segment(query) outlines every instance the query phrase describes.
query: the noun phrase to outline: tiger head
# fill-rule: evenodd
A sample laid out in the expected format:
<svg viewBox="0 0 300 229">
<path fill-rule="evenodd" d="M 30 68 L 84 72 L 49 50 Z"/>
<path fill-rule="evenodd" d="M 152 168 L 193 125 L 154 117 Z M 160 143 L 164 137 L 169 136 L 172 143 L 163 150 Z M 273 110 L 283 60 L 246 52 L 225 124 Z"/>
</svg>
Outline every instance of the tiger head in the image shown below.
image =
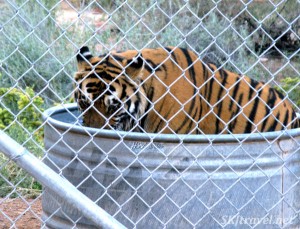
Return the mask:
<svg viewBox="0 0 300 229">
<path fill-rule="evenodd" d="M 128 131 L 137 128 L 142 115 L 144 114 L 147 102 L 141 79 L 144 67 L 144 62 L 142 56 L 138 53 L 130 57 L 115 53 L 106 54 L 101 56 L 93 56 L 87 47 L 82 47 L 77 56 L 78 72 L 76 72 L 74 77 L 76 84 L 74 96 L 79 108 L 83 113 L 83 117 L 92 109 L 96 110 L 97 114 L 94 118 L 98 124 L 93 127 L 103 127 L 109 129 L 123 130 Z"/>
</svg>

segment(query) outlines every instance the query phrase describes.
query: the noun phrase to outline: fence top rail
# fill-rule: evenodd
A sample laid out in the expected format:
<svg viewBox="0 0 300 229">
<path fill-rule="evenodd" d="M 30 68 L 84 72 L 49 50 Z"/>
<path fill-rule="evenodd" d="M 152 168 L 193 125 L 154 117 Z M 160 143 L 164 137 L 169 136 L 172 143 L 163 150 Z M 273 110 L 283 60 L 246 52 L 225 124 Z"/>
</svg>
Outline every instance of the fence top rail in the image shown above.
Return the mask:
<svg viewBox="0 0 300 229">
<path fill-rule="evenodd" d="M 77 118 L 75 114 L 71 113 L 77 111 L 77 107 L 75 103 L 65 104 L 61 106 L 53 107 L 47 110 L 43 114 L 43 120 L 55 127 L 64 131 L 70 131 L 81 134 L 85 134 L 89 133 L 94 136 L 100 136 L 105 138 L 133 140 L 137 141 L 170 142 L 198 143 L 203 143 L 244 142 L 262 141 L 280 139 L 290 139 L 291 137 L 295 137 L 300 136 L 300 128 L 280 131 L 268 132 L 261 133 L 239 134 L 229 134 L 207 135 L 164 134 L 131 132 L 120 131 L 101 129 L 94 128 L 67 122 L 65 122 L 54 117 L 64 113 L 72 118 Z"/>
</svg>

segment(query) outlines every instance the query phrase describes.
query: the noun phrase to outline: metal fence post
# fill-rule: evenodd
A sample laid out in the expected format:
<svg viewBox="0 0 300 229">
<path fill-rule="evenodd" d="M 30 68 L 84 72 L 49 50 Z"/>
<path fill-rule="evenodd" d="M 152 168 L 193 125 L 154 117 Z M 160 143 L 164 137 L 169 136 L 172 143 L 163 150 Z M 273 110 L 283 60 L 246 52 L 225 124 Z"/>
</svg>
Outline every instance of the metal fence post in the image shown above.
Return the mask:
<svg viewBox="0 0 300 229">
<path fill-rule="evenodd" d="M 45 186 L 46 186 L 56 194 L 63 198 L 70 204 L 76 208 L 86 217 L 92 221 L 97 225 L 102 228 L 107 229 L 120 229 L 125 227 L 83 194 L 74 187 L 70 182 L 63 178 L 53 171 L 46 165 L 2 131 L 0 131 L 0 147 L 2 152 L 8 157 L 16 163 L 34 177 Z"/>
</svg>

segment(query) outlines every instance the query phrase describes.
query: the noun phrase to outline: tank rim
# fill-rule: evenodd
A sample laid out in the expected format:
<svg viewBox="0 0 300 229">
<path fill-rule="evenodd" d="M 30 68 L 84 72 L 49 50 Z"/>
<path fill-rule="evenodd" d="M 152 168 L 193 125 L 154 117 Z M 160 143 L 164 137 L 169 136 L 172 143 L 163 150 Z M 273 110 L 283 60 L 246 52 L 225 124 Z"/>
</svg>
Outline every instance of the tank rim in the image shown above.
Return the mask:
<svg viewBox="0 0 300 229">
<path fill-rule="evenodd" d="M 291 137 L 295 137 L 300 136 L 300 128 L 280 131 L 259 133 L 241 134 L 223 134 L 199 135 L 177 134 L 164 134 L 148 133 L 130 132 L 110 130 L 100 129 L 85 126 L 81 125 L 77 125 L 61 121 L 53 118 L 52 116 L 69 111 L 72 112 L 78 110 L 76 103 L 71 103 L 50 108 L 43 112 L 42 117 L 44 122 L 58 129 L 65 131 L 71 131 L 80 134 L 87 135 L 87 132 L 95 137 L 101 137 L 115 139 L 120 139 L 138 141 L 168 142 L 198 143 L 222 143 L 237 142 L 237 143 L 258 141 L 290 139 Z"/>
</svg>

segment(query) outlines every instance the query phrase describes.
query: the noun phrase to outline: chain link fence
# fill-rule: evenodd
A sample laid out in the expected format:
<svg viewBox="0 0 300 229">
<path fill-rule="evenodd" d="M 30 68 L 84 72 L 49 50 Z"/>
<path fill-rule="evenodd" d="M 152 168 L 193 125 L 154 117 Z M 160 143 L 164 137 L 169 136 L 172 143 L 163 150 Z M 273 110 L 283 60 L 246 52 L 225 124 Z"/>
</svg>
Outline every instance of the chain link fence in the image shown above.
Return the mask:
<svg viewBox="0 0 300 229">
<path fill-rule="evenodd" d="M 184 228 L 300 228 L 300 196 L 299 129 L 274 133 L 254 133 L 247 135 L 167 135 L 151 133 L 131 133 L 90 129 L 82 126 L 82 116 L 72 102 L 75 82 L 73 75 L 77 71 L 76 56 L 80 47 L 88 46 L 93 54 L 98 55 L 120 50 L 138 50 L 170 46 L 186 48 L 193 51 L 206 63 L 213 62 L 216 66 L 265 82 L 280 91 L 298 113 L 300 104 L 300 4 L 299 0 L 275 1 L 268 0 L 236 1 L 195 1 L 175 0 L 150 1 L 118 0 L 113 1 L 5 0 L 1 0 L 0 8 L 0 129 L 63 177 L 68 179 L 75 187 L 128 228 Z M 7 148 L 0 144 L 0 225 L 4 228 L 97 228 L 85 210 L 68 199 L 67 195 L 60 195 L 51 188 L 53 183 L 35 179 L 22 168 L 14 162 L 17 157 L 7 157 L 3 151 Z"/>
</svg>

